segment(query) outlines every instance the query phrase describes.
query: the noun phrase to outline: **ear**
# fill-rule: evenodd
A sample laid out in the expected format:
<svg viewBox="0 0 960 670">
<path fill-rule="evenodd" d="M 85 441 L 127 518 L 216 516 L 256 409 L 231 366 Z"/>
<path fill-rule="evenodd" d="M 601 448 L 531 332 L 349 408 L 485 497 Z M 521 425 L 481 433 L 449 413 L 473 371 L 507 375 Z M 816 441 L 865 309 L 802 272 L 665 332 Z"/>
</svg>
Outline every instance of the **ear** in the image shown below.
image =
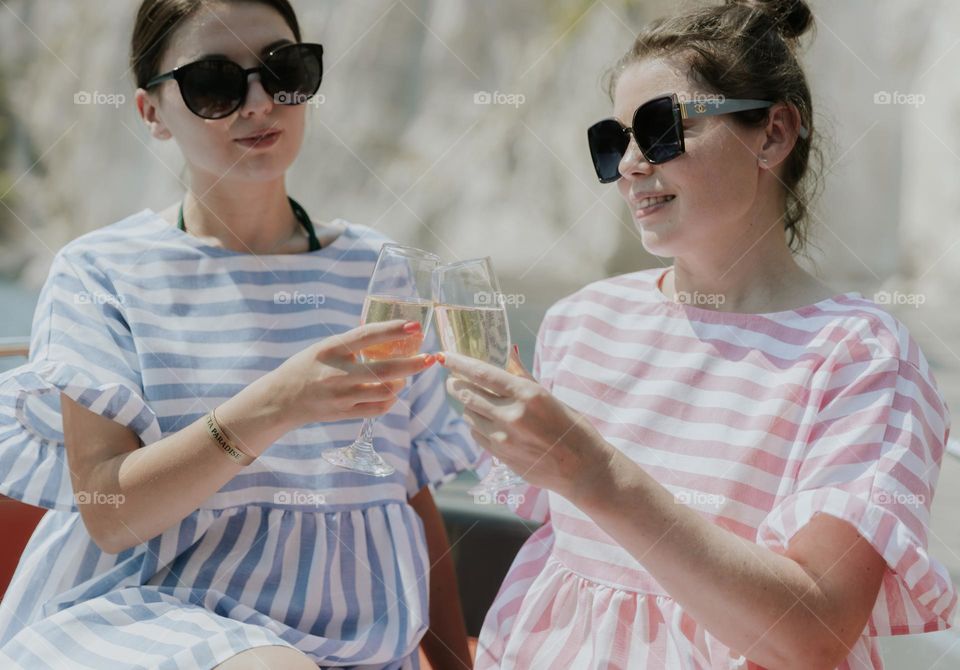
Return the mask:
<svg viewBox="0 0 960 670">
<path fill-rule="evenodd" d="M 800 132 L 801 122 L 799 111 L 794 105 L 784 102 L 777 102 L 770 108 L 766 125 L 764 141 L 758 155 L 759 166 L 764 169 L 772 169 L 784 161 L 790 154 L 796 142 Z"/>
<path fill-rule="evenodd" d="M 136 108 L 141 118 L 147 126 L 152 136 L 156 139 L 165 140 L 172 138 L 172 134 L 163 121 L 159 113 L 158 101 L 154 95 L 142 88 L 138 88 L 135 95 Z"/>
</svg>

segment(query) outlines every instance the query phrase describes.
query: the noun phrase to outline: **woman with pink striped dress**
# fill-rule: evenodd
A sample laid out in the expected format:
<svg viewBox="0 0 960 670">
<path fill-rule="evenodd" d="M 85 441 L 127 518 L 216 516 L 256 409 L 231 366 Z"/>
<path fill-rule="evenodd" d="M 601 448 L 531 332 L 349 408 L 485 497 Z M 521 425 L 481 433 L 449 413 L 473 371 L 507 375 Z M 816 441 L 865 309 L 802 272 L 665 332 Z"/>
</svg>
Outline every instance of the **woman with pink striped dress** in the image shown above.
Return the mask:
<svg viewBox="0 0 960 670">
<path fill-rule="evenodd" d="M 528 480 L 517 512 L 544 523 L 520 551 L 486 619 L 478 648 L 477 668 L 691 668 L 882 668 L 876 637 L 949 628 L 958 599 L 948 574 L 928 553 L 929 514 L 949 425 L 948 413 L 925 358 L 902 324 L 858 293 L 835 293 L 801 268 L 794 258 L 804 239 L 809 160 L 816 143 L 809 89 L 796 57 L 797 40 L 813 20 L 803 0 L 726 2 L 647 26 L 612 73 L 613 117 L 590 128 L 590 147 L 600 181 L 616 183 L 650 252 L 675 259 L 672 266 L 597 281 L 550 308 L 538 334 L 533 374 L 513 375 L 475 360 L 445 352 L 449 391 L 459 397 L 476 441 Z"/>
</svg>

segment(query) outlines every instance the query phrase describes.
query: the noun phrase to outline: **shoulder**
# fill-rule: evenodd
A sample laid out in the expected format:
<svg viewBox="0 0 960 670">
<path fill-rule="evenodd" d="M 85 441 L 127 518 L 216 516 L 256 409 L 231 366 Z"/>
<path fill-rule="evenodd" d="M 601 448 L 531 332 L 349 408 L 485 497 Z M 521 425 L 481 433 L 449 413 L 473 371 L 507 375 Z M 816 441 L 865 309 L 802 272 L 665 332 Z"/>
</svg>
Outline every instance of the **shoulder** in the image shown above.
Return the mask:
<svg viewBox="0 0 960 670">
<path fill-rule="evenodd" d="M 663 270 L 659 267 L 615 276 L 595 281 L 568 295 L 555 302 L 547 311 L 543 321 L 544 330 L 564 330 L 571 322 L 588 313 L 597 313 L 595 307 L 610 312 L 618 313 L 628 309 L 635 310 L 644 306 L 657 302 L 657 288 L 656 283 Z"/>
<path fill-rule="evenodd" d="M 341 219 L 337 219 L 333 222 L 343 228 L 341 235 L 349 242 L 348 247 L 352 250 L 368 255 L 372 254 L 374 261 L 384 243 L 395 243 L 394 239 L 379 231 L 366 225 L 358 224 Z"/>
<path fill-rule="evenodd" d="M 869 360 L 886 359 L 908 364 L 926 373 L 928 365 L 917 343 L 911 335 L 907 326 L 877 303 L 858 294 L 848 293 L 820 304 L 809 315 L 810 319 L 823 319 L 822 335 L 831 341 L 835 366 Z"/>
</svg>

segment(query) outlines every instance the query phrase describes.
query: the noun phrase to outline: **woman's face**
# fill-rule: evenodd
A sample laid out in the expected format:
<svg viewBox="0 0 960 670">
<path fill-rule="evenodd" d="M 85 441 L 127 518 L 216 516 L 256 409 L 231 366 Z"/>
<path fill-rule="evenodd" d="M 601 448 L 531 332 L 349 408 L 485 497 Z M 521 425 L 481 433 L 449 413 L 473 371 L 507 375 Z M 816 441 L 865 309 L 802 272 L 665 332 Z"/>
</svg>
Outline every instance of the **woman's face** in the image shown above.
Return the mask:
<svg viewBox="0 0 960 670">
<path fill-rule="evenodd" d="M 656 256 L 681 257 L 702 250 L 725 250 L 746 234 L 755 223 L 753 213 L 758 196 L 759 169 L 757 155 L 763 145 L 764 129 L 742 127 L 726 115 L 683 120 L 685 153 L 663 164 L 653 166 L 645 161 L 633 138 L 619 166 L 622 177 L 616 184 L 629 207 L 645 248 Z M 710 93 L 692 85 L 678 65 L 659 59 L 648 59 L 627 67 L 618 79 L 614 95 L 614 115 L 623 125 L 630 125 L 636 108 L 654 98 L 674 93 L 687 100 Z M 673 195 L 674 199 L 655 209 L 642 211 L 642 199 L 648 195 Z"/>
<path fill-rule="evenodd" d="M 143 114 L 154 136 L 163 139 L 174 137 L 193 173 L 202 172 L 211 180 L 264 181 L 280 178 L 296 157 L 303 139 L 305 116 L 305 105 L 277 105 L 261 85 L 257 74 L 249 78 L 249 89 L 243 105 L 231 115 L 222 119 L 208 120 L 195 115 L 185 106 L 176 81 L 167 81 L 146 93 Z M 203 7 L 175 30 L 160 64 L 159 73 L 210 55 L 224 56 L 245 68 L 259 67 L 264 55 L 284 41 L 295 42 L 295 36 L 281 15 L 272 8 L 257 2 L 219 3 Z M 265 129 L 280 131 L 279 137 L 269 146 L 251 146 L 237 141 Z"/>
</svg>

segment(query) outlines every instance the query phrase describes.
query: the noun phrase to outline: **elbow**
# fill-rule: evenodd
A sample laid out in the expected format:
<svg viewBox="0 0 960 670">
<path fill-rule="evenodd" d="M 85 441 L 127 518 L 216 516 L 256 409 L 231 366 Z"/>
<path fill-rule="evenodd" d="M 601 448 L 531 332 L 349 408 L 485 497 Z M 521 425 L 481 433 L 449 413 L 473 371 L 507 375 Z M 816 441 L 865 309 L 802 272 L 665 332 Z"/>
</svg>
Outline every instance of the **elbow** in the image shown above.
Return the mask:
<svg viewBox="0 0 960 670">
<path fill-rule="evenodd" d="M 104 510 L 92 510 L 85 508 L 88 506 L 81 506 L 81 518 L 90 537 L 96 546 L 104 553 L 114 555 L 118 554 L 136 545 L 130 533 L 123 529 L 121 522 Z"/>
<path fill-rule="evenodd" d="M 782 666 L 775 666 L 786 668 L 790 670 L 834 670 L 843 663 L 851 651 L 836 635 L 829 631 L 812 638 L 805 636 L 795 640 L 790 653 L 790 658 L 785 658 Z"/>
</svg>

